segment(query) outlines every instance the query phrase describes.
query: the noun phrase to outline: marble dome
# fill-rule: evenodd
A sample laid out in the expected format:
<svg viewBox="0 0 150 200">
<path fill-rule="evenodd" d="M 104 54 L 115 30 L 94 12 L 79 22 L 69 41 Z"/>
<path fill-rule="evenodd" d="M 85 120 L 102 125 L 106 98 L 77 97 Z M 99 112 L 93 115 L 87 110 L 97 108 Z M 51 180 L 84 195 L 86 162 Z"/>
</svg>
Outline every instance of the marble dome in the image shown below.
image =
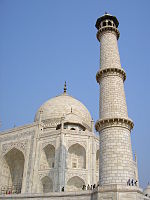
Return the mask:
<svg viewBox="0 0 150 200">
<path fill-rule="evenodd" d="M 80 101 L 76 99 L 64 92 L 64 93 L 60 95 L 50 99 L 43 104 L 38 110 L 35 116 L 35 117 L 34 121 L 38 121 L 40 120 L 44 122 L 45 121 L 57 119 L 61 119 L 63 116 L 65 119 L 65 121 L 68 120 L 68 122 L 72 122 L 79 123 L 85 127 L 89 129 L 91 129 L 91 123 L 92 119 L 90 114 L 88 110 Z"/>
</svg>

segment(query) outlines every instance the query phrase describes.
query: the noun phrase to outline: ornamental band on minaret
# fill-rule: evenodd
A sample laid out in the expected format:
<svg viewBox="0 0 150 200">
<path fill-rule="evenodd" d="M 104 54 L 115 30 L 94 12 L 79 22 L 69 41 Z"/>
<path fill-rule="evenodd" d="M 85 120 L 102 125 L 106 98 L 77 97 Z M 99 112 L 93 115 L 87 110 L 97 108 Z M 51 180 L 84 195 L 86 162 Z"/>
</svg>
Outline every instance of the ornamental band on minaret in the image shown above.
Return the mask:
<svg viewBox="0 0 150 200">
<path fill-rule="evenodd" d="M 128 118 L 128 114 L 124 89 L 124 82 L 126 78 L 126 73 L 121 67 L 117 41 L 120 34 L 117 28 L 118 28 L 119 23 L 116 17 L 106 14 L 105 15 L 97 19 L 96 26 L 98 30 L 97 34 L 97 38 L 100 43 L 100 68 L 96 75 L 97 82 L 100 84 L 100 104 L 99 115 L 100 119 L 97 121 L 95 126 L 97 131 L 100 133 L 100 170 L 99 179 L 100 185 L 117 184 L 127 184 L 128 179 L 135 179 L 134 169 L 133 164 L 133 159 L 130 134 L 133 124 L 132 120 Z"/>
</svg>

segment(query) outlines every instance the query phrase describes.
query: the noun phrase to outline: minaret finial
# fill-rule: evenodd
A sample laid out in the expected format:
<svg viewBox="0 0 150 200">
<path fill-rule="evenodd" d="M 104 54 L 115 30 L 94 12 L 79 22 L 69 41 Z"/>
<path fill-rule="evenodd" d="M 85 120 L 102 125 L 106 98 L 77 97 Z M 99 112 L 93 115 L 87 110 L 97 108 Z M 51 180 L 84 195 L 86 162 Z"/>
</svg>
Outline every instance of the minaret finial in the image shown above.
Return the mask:
<svg viewBox="0 0 150 200">
<path fill-rule="evenodd" d="M 66 81 L 65 80 L 64 89 L 64 93 L 66 93 L 67 89 L 66 85 Z"/>
</svg>

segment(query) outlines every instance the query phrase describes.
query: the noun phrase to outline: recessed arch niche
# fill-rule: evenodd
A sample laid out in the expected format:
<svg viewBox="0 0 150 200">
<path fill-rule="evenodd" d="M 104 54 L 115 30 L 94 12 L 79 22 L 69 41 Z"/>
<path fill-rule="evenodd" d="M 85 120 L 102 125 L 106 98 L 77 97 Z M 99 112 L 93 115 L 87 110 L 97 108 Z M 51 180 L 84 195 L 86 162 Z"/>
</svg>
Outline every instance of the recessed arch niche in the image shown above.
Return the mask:
<svg viewBox="0 0 150 200">
<path fill-rule="evenodd" d="M 43 193 L 46 193 L 53 192 L 53 183 L 51 179 L 47 176 L 46 176 L 42 178 L 41 181 L 42 185 L 42 189 L 41 189 Z"/>
<path fill-rule="evenodd" d="M 82 190 L 83 185 L 85 185 L 85 184 L 84 180 L 77 176 L 75 176 L 73 177 L 68 180 L 66 190 L 69 191 L 78 191 Z"/>
<path fill-rule="evenodd" d="M 15 193 L 21 193 L 23 179 L 24 167 L 25 160 L 24 156 L 22 152 L 16 148 L 13 148 L 5 154 L 3 158 L 2 169 L 2 178 L 1 176 L 2 183 L 6 190 L 12 190 L 12 188 Z"/>
<path fill-rule="evenodd" d="M 86 152 L 85 148 L 81 145 L 77 143 L 75 144 L 74 144 L 71 146 L 70 147 L 68 150 L 68 167 L 71 168 L 85 169 L 86 167 Z"/>
<path fill-rule="evenodd" d="M 55 147 L 53 145 L 49 144 L 45 146 L 42 151 L 40 161 L 40 169 L 44 169 L 53 168 L 55 167 Z"/>
</svg>

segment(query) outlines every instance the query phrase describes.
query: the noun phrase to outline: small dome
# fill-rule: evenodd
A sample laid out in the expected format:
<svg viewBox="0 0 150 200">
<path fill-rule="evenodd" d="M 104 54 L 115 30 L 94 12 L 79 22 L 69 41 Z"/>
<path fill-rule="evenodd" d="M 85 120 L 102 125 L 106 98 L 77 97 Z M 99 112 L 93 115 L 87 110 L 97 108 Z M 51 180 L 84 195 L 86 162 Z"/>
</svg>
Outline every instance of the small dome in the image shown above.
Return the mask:
<svg viewBox="0 0 150 200">
<path fill-rule="evenodd" d="M 116 17 L 111 15 L 107 13 L 104 14 L 104 15 L 97 19 L 95 27 L 98 29 L 99 29 L 100 23 L 104 20 L 108 19 L 113 20 L 113 21 L 115 24 L 117 28 L 119 26 L 119 22 L 117 18 Z"/>
<path fill-rule="evenodd" d="M 65 93 L 62 94 L 51 99 L 50 99 L 43 104 L 38 110 L 35 116 L 35 117 L 34 121 L 38 121 L 41 120 L 42 122 L 46 122 L 49 126 L 50 127 L 50 124 L 54 124 L 54 120 L 59 121 L 61 121 L 61 118 L 64 117 L 65 119 L 65 121 L 71 122 L 75 122 L 75 121 L 79 123 L 86 128 L 90 130 L 91 130 L 91 123 L 92 119 L 90 114 L 88 110 L 81 102 L 69 95 Z M 58 124 L 56 122 L 55 127 L 59 124 L 59 122 L 58 121 Z"/>
<path fill-rule="evenodd" d="M 144 194 L 150 197 L 150 184 L 148 184 L 146 189 L 144 190 Z"/>
</svg>

